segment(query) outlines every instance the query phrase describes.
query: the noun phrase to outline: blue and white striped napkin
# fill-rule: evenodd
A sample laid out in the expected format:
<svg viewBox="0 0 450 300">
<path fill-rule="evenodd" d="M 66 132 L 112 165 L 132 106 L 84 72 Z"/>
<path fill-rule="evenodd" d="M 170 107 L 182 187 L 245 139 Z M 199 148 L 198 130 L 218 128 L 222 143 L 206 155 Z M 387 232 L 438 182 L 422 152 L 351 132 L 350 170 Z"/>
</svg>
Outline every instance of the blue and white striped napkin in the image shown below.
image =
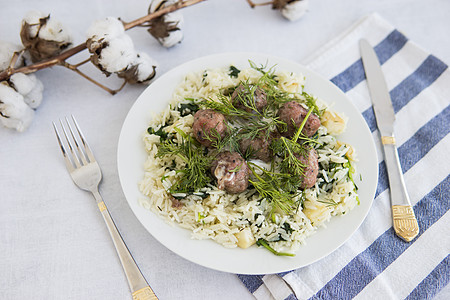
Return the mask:
<svg viewBox="0 0 450 300">
<path fill-rule="evenodd" d="M 238 275 L 250 292 L 258 299 L 428 299 L 434 297 L 450 280 L 450 215 L 449 211 L 450 179 L 450 72 L 447 65 L 434 56 L 424 51 L 375 13 L 359 22 L 329 43 L 304 64 L 322 74 L 344 91 L 366 119 L 378 149 L 379 165 L 379 181 L 373 205 L 366 219 L 357 232 L 340 248 L 325 258 L 309 266 L 286 273 L 254 276 Z M 366 82 L 358 45 L 360 38 L 365 38 L 373 45 L 382 65 L 396 114 L 395 132 L 399 155 L 407 187 L 420 228 L 420 234 L 410 243 L 404 242 L 395 235 L 392 225 L 391 208 L 388 181 L 379 135 Z"/>
</svg>

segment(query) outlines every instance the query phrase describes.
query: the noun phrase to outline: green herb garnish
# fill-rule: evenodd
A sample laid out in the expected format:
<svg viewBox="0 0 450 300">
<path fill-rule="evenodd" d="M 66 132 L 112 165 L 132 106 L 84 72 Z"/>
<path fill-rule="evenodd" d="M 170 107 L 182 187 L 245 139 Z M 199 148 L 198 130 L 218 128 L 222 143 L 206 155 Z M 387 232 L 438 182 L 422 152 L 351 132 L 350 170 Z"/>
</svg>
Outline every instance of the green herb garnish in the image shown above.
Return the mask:
<svg viewBox="0 0 450 300">
<path fill-rule="evenodd" d="M 175 127 L 174 129 L 181 135 L 181 141 L 179 145 L 169 139 L 164 141 L 159 147 L 156 156 L 158 158 L 166 156 L 179 156 L 186 164 L 184 168 L 176 171 L 182 175 L 171 187 L 169 191 L 172 193 L 189 193 L 197 191 L 212 181 L 208 171 L 210 167 L 213 157 L 204 155 L 204 152 L 200 145 L 190 136 L 181 130 Z"/>
<path fill-rule="evenodd" d="M 240 73 L 240 70 L 238 69 L 234 66 L 230 66 L 229 69 L 229 73 L 228 73 L 230 77 L 235 78 L 237 78 L 239 73 Z"/>
<path fill-rule="evenodd" d="M 199 110 L 199 106 L 193 102 L 189 103 L 183 103 L 179 105 L 178 111 L 180 111 L 180 116 L 182 117 L 186 116 L 190 114 L 194 114 Z"/>
<path fill-rule="evenodd" d="M 260 238 L 260 239 L 257 240 L 256 245 L 261 246 L 262 246 L 274 254 L 278 256 L 289 256 L 293 257 L 296 255 L 292 253 L 280 252 L 277 251 L 272 248 L 265 239 Z"/>
<path fill-rule="evenodd" d="M 262 198 L 267 199 L 272 205 L 272 213 L 278 208 L 287 213 L 293 211 L 301 202 L 293 200 L 298 194 L 298 193 L 286 190 L 286 181 L 289 181 L 294 177 L 289 174 L 285 174 L 267 170 L 253 163 L 249 162 L 247 164 L 252 173 L 254 179 L 249 179 L 250 182 Z"/>
<path fill-rule="evenodd" d="M 161 140 L 166 140 L 168 136 L 168 133 L 162 130 L 163 128 L 164 127 L 159 128 L 156 132 L 155 129 L 152 127 L 148 127 L 147 131 L 149 134 L 153 134 L 159 136 Z"/>
</svg>

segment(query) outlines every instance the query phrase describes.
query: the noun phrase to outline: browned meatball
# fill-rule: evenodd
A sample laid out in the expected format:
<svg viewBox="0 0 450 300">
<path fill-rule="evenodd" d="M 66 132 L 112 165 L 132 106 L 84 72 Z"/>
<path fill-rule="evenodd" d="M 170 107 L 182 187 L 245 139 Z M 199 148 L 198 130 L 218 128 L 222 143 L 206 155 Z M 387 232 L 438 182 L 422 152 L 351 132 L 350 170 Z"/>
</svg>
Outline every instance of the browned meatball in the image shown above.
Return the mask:
<svg viewBox="0 0 450 300">
<path fill-rule="evenodd" d="M 272 158 L 273 154 L 270 148 L 272 137 L 267 137 L 265 133 L 260 133 L 256 138 L 252 139 L 241 139 L 239 142 L 240 149 L 242 154 L 249 153 L 251 158 L 259 159 L 265 162 L 269 162 Z"/>
<path fill-rule="evenodd" d="M 287 131 L 281 133 L 283 136 L 290 137 L 294 136 L 297 130 L 303 121 L 306 116 L 308 112 L 302 105 L 295 101 L 290 101 L 282 105 L 278 112 L 278 115 L 281 121 L 285 122 L 287 125 Z M 314 135 L 317 131 L 321 124 L 319 119 L 315 114 L 311 114 L 308 118 L 302 131 L 305 136 L 310 137 Z"/>
<path fill-rule="evenodd" d="M 314 186 L 316 182 L 319 168 L 318 161 L 318 156 L 316 150 L 311 147 L 307 149 L 305 153 L 301 154 L 296 153 L 295 155 L 305 167 L 303 170 L 304 174 L 302 176 L 302 183 L 300 187 L 302 189 L 310 188 Z"/>
<path fill-rule="evenodd" d="M 251 108 L 244 105 L 243 100 L 247 104 L 253 106 L 260 112 L 267 106 L 267 97 L 265 91 L 258 87 L 254 90 L 253 99 L 249 95 L 251 92 L 248 87 L 246 87 L 242 84 L 240 84 L 233 93 L 231 97 L 232 102 L 235 106 L 235 107 L 243 109 L 248 112 L 252 112 L 253 110 Z M 252 101 L 252 104 L 247 102 Z"/>
<path fill-rule="evenodd" d="M 213 176 L 217 179 L 219 189 L 227 191 L 228 193 L 235 194 L 240 193 L 246 190 L 248 186 L 249 174 L 250 171 L 246 162 L 239 153 L 226 151 L 219 154 L 214 161 L 211 167 L 211 172 Z"/>
<path fill-rule="evenodd" d="M 224 139 L 227 131 L 226 120 L 224 115 L 211 109 L 206 109 L 197 111 L 194 116 L 194 120 L 192 128 L 194 136 L 198 142 L 207 147 L 211 146 L 212 142 L 217 140 L 217 135 Z"/>
</svg>

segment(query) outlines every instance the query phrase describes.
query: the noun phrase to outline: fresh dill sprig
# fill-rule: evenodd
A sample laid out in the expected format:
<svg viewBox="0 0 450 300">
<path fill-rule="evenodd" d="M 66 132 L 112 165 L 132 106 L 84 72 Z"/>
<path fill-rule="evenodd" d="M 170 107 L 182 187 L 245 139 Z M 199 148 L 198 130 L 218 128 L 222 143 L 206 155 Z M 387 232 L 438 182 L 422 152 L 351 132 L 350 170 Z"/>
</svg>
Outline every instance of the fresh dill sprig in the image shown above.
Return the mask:
<svg viewBox="0 0 450 300">
<path fill-rule="evenodd" d="M 304 91 L 303 90 L 302 95 L 305 98 L 306 104 L 308 107 L 312 107 L 313 109 L 313 113 L 317 115 L 320 118 L 323 114 L 326 109 L 319 109 L 316 102 L 318 100 L 313 96 Z"/>
<path fill-rule="evenodd" d="M 337 206 L 339 203 L 333 200 L 334 199 L 324 200 L 318 199 L 317 202 L 322 203 L 327 205 L 325 206 Z"/>
<path fill-rule="evenodd" d="M 194 192 L 206 186 L 212 180 L 209 174 L 208 170 L 214 157 L 204 155 L 203 150 L 193 139 L 193 138 L 180 129 L 175 127 L 174 129 L 180 134 L 181 140 L 179 144 L 175 143 L 172 139 L 165 140 L 159 147 L 156 157 L 160 158 L 166 156 L 179 156 L 186 164 L 184 168 L 176 171 L 182 175 L 171 187 L 169 191 L 172 193 L 185 193 Z"/>
<path fill-rule="evenodd" d="M 256 66 L 256 64 L 250 61 L 250 66 L 254 69 L 260 72 L 262 75 L 258 80 L 256 84 L 265 91 L 269 105 L 273 110 L 277 110 L 280 105 L 294 99 L 295 95 L 292 93 L 287 92 L 279 88 L 278 85 L 277 77 L 274 72 L 275 65 L 269 68 L 268 69 L 267 65 Z"/>
<path fill-rule="evenodd" d="M 252 173 L 254 179 L 249 179 L 249 181 L 254 187 L 261 197 L 267 199 L 272 205 L 272 212 L 278 208 L 287 213 L 293 211 L 300 203 L 294 200 L 297 195 L 289 191 L 284 190 L 285 182 L 292 177 L 290 174 L 285 174 L 267 170 L 253 163 L 249 162 L 247 164 Z M 260 174 L 256 171 L 259 170 Z"/>
<path fill-rule="evenodd" d="M 347 160 L 347 162 L 343 164 L 344 169 L 345 168 L 348 168 L 348 173 L 347 175 L 349 179 L 350 179 L 354 186 L 354 192 L 357 193 L 358 189 L 358 187 L 355 182 L 353 176 L 354 175 L 356 171 L 354 167 L 350 161 L 351 160 Z M 356 197 L 359 206 L 360 203 L 359 196 Z"/>
<path fill-rule="evenodd" d="M 262 65 L 258 66 L 252 61 L 250 60 L 248 61 L 250 66 L 250 67 L 260 72 L 263 76 L 263 77 L 265 76 L 266 78 L 274 80 L 274 79 L 276 76 L 274 72 L 275 72 L 275 67 L 276 65 L 271 66 L 273 67 L 268 68 L 267 64 L 269 63 L 267 61 L 265 65 L 261 64 Z"/>
<path fill-rule="evenodd" d="M 301 132 L 306 123 L 307 120 L 312 112 L 313 108 L 310 109 L 301 124 L 297 130 L 295 135 L 290 139 L 283 137 L 279 139 L 274 141 L 271 145 L 273 152 L 277 154 L 282 160 L 280 164 L 280 169 L 282 172 L 289 173 L 296 177 L 300 177 L 304 175 L 304 171 L 305 165 L 298 159 L 296 155 L 306 155 L 306 148 L 304 144 L 302 145 L 297 142 L 299 138 L 304 139 L 304 136 L 301 137 Z M 290 188 L 295 188 L 296 182 L 291 179 L 288 183 L 290 185 Z M 297 186 L 300 186 L 301 182 L 299 182 Z"/>
<path fill-rule="evenodd" d="M 231 101 L 231 97 L 220 94 L 218 96 L 218 101 L 210 99 L 205 99 L 200 103 L 203 107 L 211 109 L 221 113 L 226 116 L 234 117 L 238 117 L 246 119 L 254 117 L 254 114 L 243 109 L 235 107 Z"/>
<path fill-rule="evenodd" d="M 303 165 L 295 155 L 298 154 L 302 155 L 302 154 L 306 153 L 304 146 L 301 145 L 291 140 L 284 137 L 281 138 L 273 142 L 271 146 L 274 152 L 278 154 L 282 158 L 282 162 L 280 164 L 280 169 L 285 172 L 288 172 L 295 176 L 303 175 L 303 170 L 305 166 Z"/>
</svg>

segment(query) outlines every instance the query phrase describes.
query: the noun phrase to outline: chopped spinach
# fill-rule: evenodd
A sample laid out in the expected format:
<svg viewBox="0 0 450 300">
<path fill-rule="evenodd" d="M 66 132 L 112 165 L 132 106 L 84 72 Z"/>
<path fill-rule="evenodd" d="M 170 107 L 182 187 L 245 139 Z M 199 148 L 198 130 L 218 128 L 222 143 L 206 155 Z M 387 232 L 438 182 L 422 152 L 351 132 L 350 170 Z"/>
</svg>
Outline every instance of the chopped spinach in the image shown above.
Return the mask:
<svg viewBox="0 0 450 300">
<path fill-rule="evenodd" d="M 239 73 L 240 73 L 240 70 L 238 69 L 234 66 L 230 66 L 229 71 L 229 73 L 228 73 L 230 77 L 235 78 L 237 78 Z"/>
<path fill-rule="evenodd" d="M 162 141 L 166 140 L 168 136 L 168 133 L 163 131 L 162 129 L 163 129 L 162 127 L 160 128 L 156 131 L 155 130 L 153 127 L 148 127 L 147 132 L 150 134 L 154 134 L 160 137 Z"/>
<path fill-rule="evenodd" d="M 293 232 L 293 230 L 290 225 L 290 224 L 286 222 L 280 227 L 285 230 L 286 234 L 287 232 L 288 234 Z"/>
<path fill-rule="evenodd" d="M 180 113 L 181 117 L 188 116 L 186 115 L 193 114 L 199 110 L 199 106 L 197 104 L 193 103 L 183 103 L 179 106 L 178 110 Z"/>
</svg>

